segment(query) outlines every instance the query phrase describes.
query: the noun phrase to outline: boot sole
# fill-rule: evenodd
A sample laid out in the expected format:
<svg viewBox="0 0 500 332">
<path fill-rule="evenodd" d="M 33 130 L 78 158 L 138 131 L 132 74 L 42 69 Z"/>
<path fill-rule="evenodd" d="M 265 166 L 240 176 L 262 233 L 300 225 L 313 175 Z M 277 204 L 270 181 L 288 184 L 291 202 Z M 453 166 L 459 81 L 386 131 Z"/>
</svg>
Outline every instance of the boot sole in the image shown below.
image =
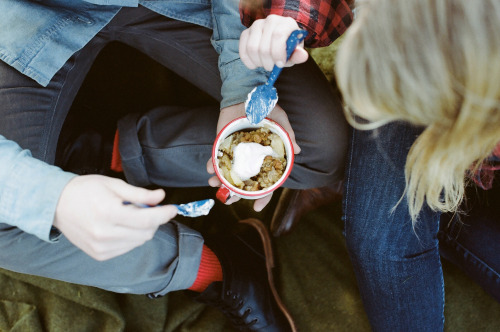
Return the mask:
<svg viewBox="0 0 500 332">
<path fill-rule="evenodd" d="M 280 297 L 275 287 L 273 274 L 274 262 L 273 250 L 272 248 L 271 239 L 267 230 L 263 223 L 259 219 L 249 218 L 250 219 L 241 220 L 238 222 L 250 225 L 255 228 L 258 232 L 263 244 L 264 252 L 266 259 L 266 266 L 268 277 L 268 282 L 274 298 L 279 308 L 285 316 L 289 323 L 293 332 L 298 332 L 294 321 L 291 315 L 283 302 Z"/>
</svg>

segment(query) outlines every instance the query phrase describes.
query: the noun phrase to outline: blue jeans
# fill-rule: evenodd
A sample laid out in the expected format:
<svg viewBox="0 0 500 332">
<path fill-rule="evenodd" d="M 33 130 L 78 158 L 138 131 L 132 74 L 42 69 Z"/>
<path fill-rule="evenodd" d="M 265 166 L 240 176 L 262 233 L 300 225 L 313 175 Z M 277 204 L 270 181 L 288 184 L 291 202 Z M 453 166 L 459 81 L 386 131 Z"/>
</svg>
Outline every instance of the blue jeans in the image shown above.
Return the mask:
<svg viewBox="0 0 500 332">
<path fill-rule="evenodd" d="M 372 131 L 353 131 L 346 175 L 344 209 L 346 242 L 368 318 L 374 331 L 442 331 L 444 327 L 444 284 L 441 260 L 441 255 L 455 263 L 499 301 L 500 299 L 500 240 L 499 208 L 492 208 L 495 203 L 484 204 L 484 198 L 477 199 L 468 216 L 460 220 L 431 211 L 426 205 L 421 212 L 418 223 L 413 229 L 405 198 L 397 205 L 403 194 L 405 186 L 404 167 L 409 149 L 422 129 L 405 124 L 393 123 Z"/>
</svg>

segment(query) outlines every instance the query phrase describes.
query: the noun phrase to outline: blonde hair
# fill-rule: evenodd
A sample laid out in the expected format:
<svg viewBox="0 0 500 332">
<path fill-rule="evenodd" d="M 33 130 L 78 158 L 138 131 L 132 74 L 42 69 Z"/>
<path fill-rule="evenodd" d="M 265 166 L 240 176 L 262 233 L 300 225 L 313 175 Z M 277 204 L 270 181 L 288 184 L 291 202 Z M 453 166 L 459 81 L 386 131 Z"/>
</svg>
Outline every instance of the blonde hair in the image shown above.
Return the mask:
<svg viewBox="0 0 500 332">
<path fill-rule="evenodd" d="M 346 104 L 345 114 L 349 122 L 358 129 L 372 129 L 392 121 L 404 121 L 425 128 L 411 148 L 407 157 L 405 169 L 406 181 L 406 194 L 412 219 L 414 223 L 424 203 L 436 211 L 458 211 L 463 198 L 470 171 L 475 171 L 490 154 L 500 140 L 500 0 L 473 1 L 469 0 L 369 0 L 362 6 L 355 21 L 346 33 L 338 52 L 336 63 L 336 78 Z"/>
</svg>

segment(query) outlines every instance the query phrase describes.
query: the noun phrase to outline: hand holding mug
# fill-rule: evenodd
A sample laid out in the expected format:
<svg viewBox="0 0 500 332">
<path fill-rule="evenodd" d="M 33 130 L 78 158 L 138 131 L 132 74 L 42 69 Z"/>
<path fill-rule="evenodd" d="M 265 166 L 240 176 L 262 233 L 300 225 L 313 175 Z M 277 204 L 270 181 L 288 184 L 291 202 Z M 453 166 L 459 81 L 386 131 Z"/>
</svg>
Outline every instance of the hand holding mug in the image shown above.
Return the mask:
<svg viewBox="0 0 500 332">
<path fill-rule="evenodd" d="M 234 196 L 247 199 L 260 199 L 269 195 L 283 184 L 288 177 L 292 169 L 294 160 L 294 151 L 292 141 L 287 132 L 276 122 L 267 118 L 257 125 L 253 125 L 244 117 L 240 117 L 227 124 L 218 134 L 212 150 L 212 165 L 217 177 L 221 184 L 216 196 L 221 201 L 225 203 Z"/>
</svg>

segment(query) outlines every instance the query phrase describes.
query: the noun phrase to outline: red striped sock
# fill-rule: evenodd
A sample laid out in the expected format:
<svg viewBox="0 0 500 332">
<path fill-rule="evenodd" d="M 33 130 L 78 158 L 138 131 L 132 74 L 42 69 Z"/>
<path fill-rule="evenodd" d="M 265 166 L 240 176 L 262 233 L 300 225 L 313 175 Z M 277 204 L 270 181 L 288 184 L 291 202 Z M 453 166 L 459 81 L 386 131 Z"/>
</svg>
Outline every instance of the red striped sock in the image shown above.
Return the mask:
<svg viewBox="0 0 500 332">
<path fill-rule="evenodd" d="M 116 130 L 113 145 L 112 155 L 111 164 L 111 170 L 117 172 L 123 172 L 122 163 L 119 151 L 119 135 L 118 130 Z"/>
<path fill-rule="evenodd" d="M 192 286 L 188 289 L 197 292 L 202 292 L 213 282 L 218 281 L 222 281 L 223 275 L 221 266 L 219 261 L 217 257 L 212 250 L 205 245 L 203 245 L 201 260 L 200 265 L 196 279 Z"/>
</svg>

